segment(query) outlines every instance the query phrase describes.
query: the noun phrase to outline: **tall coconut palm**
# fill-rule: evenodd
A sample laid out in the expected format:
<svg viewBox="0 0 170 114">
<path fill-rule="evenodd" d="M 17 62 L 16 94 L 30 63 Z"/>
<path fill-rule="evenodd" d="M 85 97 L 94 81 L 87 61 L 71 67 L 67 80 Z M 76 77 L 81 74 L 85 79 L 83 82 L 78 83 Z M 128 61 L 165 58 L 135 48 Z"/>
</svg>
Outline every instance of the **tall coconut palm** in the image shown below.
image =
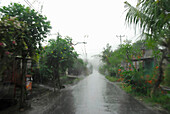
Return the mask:
<svg viewBox="0 0 170 114">
<path fill-rule="evenodd" d="M 164 44 L 163 46 L 170 49 L 170 47 L 168 47 L 168 43 L 170 43 L 169 39 L 170 39 L 170 18 L 170 6 L 169 8 L 170 1 L 168 0 L 139 0 L 136 6 L 137 7 L 134 7 L 126 1 L 125 3 L 125 7 L 126 7 L 128 11 L 126 16 L 126 20 L 129 24 L 133 24 L 137 25 L 141 28 L 143 35 L 147 35 L 150 36 L 146 38 L 151 38 L 155 40 L 159 41 L 159 45 Z"/>
<path fill-rule="evenodd" d="M 170 53 L 170 6 L 169 8 L 170 1 L 168 0 L 138 0 L 136 7 L 134 7 L 126 1 L 125 4 L 126 9 L 127 7 L 126 22 L 128 22 L 130 24 L 135 24 L 135 25 L 140 27 L 142 31 L 142 35 L 145 35 L 145 38 L 157 42 L 159 45 L 160 46 L 164 47 L 164 50 L 162 50 L 162 58 L 160 59 L 159 66 L 159 73 L 158 80 L 155 84 L 151 92 L 151 96 L 155 91 L 162 81 L 163 74 L 162 63 L 165 58 L 167 58 L 167 53 Z"/>
</svg>

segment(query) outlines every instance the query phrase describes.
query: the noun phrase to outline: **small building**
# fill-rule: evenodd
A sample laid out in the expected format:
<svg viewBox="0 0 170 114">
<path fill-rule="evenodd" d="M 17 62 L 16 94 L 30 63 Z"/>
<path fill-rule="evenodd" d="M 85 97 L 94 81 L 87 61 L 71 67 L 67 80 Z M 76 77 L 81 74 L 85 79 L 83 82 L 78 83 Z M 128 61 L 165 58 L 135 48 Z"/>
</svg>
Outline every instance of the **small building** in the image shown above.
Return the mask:
<svg viewBox="0 0 170 114">
<path fill-rule="evenodd" d="M 145 48 L 141 49 L 142 53 L 142 56 L 140 56 L 134 57 L 133 55 L 132 60 L 131 58 L 133 64 L 137 71 L 143 70 L 144 71 L 144 75 L 151 74 L 154 67 L 156 63 L 156 61 L 152 55 L 152 51 L 151 49 L 147 50 L 149 49 L 143 49 Z M 133 66 L 132 68 L 131 63 L 124 61 L 121 63 L 121 66 L 126 70 L 133 70 Z"/>
<path fill-rule="evenodd" d="M 9 68 L 6 69 L 3 73 L 0 80 L 0 99 L 5 99 L 9 100 L 16 99 L 20 96 L 21 80 L 22 72 L 22 57 L 16 56 L 18 57 L 15 57 L 14 61 L 10 64 Z M 29 69 L 31 69 L 31 62 L 32 62 L 31 58 L 26 58 L 27 62 L 26 74 L 28 74 Z M 29 76 L 30 78 L 30 75 Z"/>
</svg>

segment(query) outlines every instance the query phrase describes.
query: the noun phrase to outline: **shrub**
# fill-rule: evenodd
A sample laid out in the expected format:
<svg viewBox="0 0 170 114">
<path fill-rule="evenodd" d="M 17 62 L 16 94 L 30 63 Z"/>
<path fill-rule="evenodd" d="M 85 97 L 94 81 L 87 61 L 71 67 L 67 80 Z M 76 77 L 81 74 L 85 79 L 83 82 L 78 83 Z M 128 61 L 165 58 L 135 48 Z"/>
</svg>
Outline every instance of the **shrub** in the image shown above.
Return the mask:
<svg viewBox="0 0 170 114">
<path fill-rule="evenodd" d="M 170 67 L 170 64 L 168 64 L 165 69 L 165 81 L 164 79 L 165 85 L 170 86 L 170 69 L 169 71 Z"/>
</svg>

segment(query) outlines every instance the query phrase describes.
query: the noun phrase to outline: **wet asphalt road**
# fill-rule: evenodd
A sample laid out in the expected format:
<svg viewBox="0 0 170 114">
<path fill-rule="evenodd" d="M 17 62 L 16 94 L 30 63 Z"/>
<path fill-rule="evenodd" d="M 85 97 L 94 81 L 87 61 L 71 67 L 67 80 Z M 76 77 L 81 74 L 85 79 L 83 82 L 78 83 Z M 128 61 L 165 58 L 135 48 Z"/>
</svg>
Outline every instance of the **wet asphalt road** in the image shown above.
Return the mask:
<svg viewBox="0 0 170 114">
<path fill-rule="evenodd" d="M 106 80 L 105 77 L 100 74 L 96 71 L 94 71 L 93 74 L 84 79 L 74 86 L 70 88 L 66 89 L 62 91 L 59 97 L 55 102 L 55 106 L 54 104 L 50 109 L 43 113 L 54 114 L 154 114 L 156 113 L 150 110 L 120 89 L 120 88 Z"/>
</svg>

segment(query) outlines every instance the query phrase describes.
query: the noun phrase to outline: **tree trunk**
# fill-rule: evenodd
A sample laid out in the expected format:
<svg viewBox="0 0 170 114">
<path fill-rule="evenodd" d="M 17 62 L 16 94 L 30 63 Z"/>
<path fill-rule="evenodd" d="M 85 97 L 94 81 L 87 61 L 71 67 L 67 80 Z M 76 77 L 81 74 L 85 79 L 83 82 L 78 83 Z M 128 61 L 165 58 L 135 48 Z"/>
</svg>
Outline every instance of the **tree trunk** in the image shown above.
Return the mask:
<svg viewBox="0 0 170 114">
<path fill-rule="evenodd" d="M 159 63 L 159 74 L 158 78 L 153 87 L 151 91 L 150 96 L 153 97 L 154 93 L 155 95 L 156 90 L 159 86 L 162 81 L 163 73 L 163 68 L 162 68 L 164 57 L 165 59 L 165 54 L 166 53 L 162 52 L 162 57 Z"/>
<path fill-rule="evenodd" d="M 54 93 L 56 89 L 56 73 L 54 68 L 53 70 L 53 82 L 54 86 L 53 84 L 54 88 Z"/>
<path fill-rule="evenodd" d="M 56 70 L 57 81 L 59 88 L 60 90 L 61 88 L 61 83 L 60 79 L 59 68 Z"/>
<path fill-rule="evenodd" d="M 54 91 L 55 93 L 56 86 L 56 82 L 57 80 L 57 84 L 59 88 L 60 89 L 61 89 L 61 85 L 59 71 L 59 67 L 57 67 L 57 68 L 53 70 L 54 79 L 53 77 L 54 81 Z"/>
<path fill-rule="evenodd" d="M 20 108 L 24 108 L 24 106 L 26 95 L 25 97 L 26 93 L 25 95 L 26 90 L 25 86 L 26 88 L 25 84 L 25 80 L 26 70 L 26 56 L 24 55 L 22 59 L 22 70 L 21 83 L 21 89 L 20 102 Z"/>
</svg>

